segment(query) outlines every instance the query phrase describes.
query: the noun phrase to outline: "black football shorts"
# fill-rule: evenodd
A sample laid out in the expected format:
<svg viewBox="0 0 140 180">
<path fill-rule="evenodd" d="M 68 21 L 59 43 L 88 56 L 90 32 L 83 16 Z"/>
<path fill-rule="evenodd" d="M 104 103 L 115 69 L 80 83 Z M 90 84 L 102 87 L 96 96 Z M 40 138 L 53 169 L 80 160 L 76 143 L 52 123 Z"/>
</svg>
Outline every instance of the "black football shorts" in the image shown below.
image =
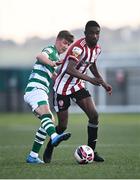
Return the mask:
<svg viewBox="0 0 140 180">
<path fill-rule="evenodd" d="M 89 91 L 84 88 L 76 92 L 69 95 L 64 95 L 66 96 L 54 93 L 53 102 L 54 108 L 56 112 L 63 111 L 67 110 L 71 104 L 71 100 L 70 102 L 71 98 L 74 102 L 77 102 L 87 97 L 90 97 L 91 96 L 89 92 Z"/>
</svg>

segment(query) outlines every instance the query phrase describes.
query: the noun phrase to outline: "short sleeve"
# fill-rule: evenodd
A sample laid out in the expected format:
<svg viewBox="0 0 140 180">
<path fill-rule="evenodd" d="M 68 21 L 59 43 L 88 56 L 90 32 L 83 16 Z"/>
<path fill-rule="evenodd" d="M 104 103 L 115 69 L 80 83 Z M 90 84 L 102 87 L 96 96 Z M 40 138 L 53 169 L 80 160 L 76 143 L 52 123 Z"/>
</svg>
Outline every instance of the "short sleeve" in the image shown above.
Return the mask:
<svg viewBox="0 0 140 180">
<path fill-rule="evenodd" d="M 74 46 L 72 50 L 70 51 L 72 51 L 72 55 L 77 58 L 81 55 L 83 50 L 79 47 L 75 46 Z"/>
<path fill-rule="evenodd" d="M 80 47 L 76 46 L 72 47 L 72 48 L 69 54 L 68 59 L 72 59 L 78 62 L 79 61 L 79 57 L 80 57 L 83 51 Z"/>
</svg>

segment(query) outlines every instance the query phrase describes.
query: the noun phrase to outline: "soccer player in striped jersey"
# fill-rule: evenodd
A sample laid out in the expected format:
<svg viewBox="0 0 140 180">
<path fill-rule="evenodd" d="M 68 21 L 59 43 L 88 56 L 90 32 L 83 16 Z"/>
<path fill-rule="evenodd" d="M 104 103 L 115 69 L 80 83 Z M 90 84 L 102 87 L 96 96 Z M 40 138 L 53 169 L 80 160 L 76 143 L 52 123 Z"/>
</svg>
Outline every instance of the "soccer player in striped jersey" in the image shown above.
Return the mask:
<svg viewBox="0 0 140 180">
<path fill-rule="evenodd" d="M 42 52 L 37 55 L 37 60 L 30 75 L 28 83 L 26 88 L 25 91 L 24 99 L 27 104 L 31 107 L 33 113 L 40 119 L 41 125 L 36 133 L 36 134 L 32 149 L 26 160 L 27 163 L 43 163 L 43 161 L 38 157 L 39 151 L 46 138 L 47 135 L 49 135 L 51 139 L 51 145 L 53 146 L 57 146 L 61 141 L 66 140 L 72 135 L 69 133 L 63 133 L 59 134 L 57 133 L 53 122 L 54 118 L 49 105 L 48 94 L 50 90 L 50 84 L 55 73 L 55 69 L 58 65 L 62 64 L 62 60 L 60 60 L 60 54 L 64 53 L 67 49 L 70 44 L 72 43 L 74 38 L 72 34 L 68 31 L 64 30 L 65 31 L 60 31 L 56 39 L 55 44 L 56 45 L 49 46 L 43 49 Z"/>
<path fill-rule="evenodd" d="M 58 125 L 56 128 L 59 133 L 61 133 L 65 131 L 67 127 L 68 119 L 68 109 L 70 105 L 70 99 L 74 100 L 80 108 L 84 111 L 88 118 L 87 133 L 88 131 L 88 139 L 87 144 L 92 148 L 95 153 L 94 161 L 101 162 L 105 160 L 96 152 L 95 152 L 95 148 L 97 140 L 98 124 L 98 114 L 95 104 L 92 100 L 91 96 L 89 92 L 85 87 L 85 80 L 96 86 L 102 86 L 107 92 L 110 96 L 112 93 L 112 86 L 105 82 L 100 74 L 96 65 L 97 59 L 101 51 L 100 47 L 97 43 L 99 39 L 100 29 L 100 25 L 95 21 L 88 21 L 85 27 L 85 37 L 78 40 L 70 47 L 66 55 L 60 70 L 55 81 L 54 88 L 55 93 L 54 98 L 54 106 L 57 113 L 58 119 Z M 44 162 L 49 163 L 51 160 L 53 150 L 53 146 L 51 144 L 51 140 L 50 140 L 44 152 L 43 156 Z M 88 76 L 86 73 L 88 67 L 93 75 L 93 77 Z"/>
</svg>

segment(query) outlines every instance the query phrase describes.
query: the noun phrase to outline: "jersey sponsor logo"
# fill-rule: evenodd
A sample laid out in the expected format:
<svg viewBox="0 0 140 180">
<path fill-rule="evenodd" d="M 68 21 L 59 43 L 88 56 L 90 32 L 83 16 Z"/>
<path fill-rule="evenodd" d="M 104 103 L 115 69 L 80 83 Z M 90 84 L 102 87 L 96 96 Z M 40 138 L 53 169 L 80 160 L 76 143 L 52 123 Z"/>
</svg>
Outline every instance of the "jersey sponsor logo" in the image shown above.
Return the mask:
<svg viewBox="0 0 140 180">
<path fill-rule="evenodd" d="M 75 46 L 72 50 L 72 55 L 76 57 L 77 58 L 80 54 L 81 56 L 82 50 L 82 49 L 78 47 Z"/>
</svg>

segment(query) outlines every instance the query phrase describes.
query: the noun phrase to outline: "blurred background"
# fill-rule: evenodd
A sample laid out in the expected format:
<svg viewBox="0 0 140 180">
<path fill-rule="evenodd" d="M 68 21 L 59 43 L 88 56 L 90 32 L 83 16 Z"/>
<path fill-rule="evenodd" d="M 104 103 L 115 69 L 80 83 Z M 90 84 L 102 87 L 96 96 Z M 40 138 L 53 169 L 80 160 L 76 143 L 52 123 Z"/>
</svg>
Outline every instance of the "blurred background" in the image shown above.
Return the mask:
<svg viewBox="0 0 140 180">
<path fill-rule="evenodd" d="M 102 51 L 97 64 L 102 74 L 105 78 L 113 87 L 113 93 L 111 97 L 107 95 L 103 88 L 94 87 L 87 83 L 87 87 L 90 91 L 97 105 L 98 110 L 101 112 L 140 112 L 140 61 L 140 13 L 139 9 L 140 5 L 140 0 L 73 0 L 69 1 L 61 0 L 50 0 L 0 0 L 0 112 L 28 112 L 29 109 L 23 100 L 24 89 L 27 83 L 30 72 L 36 60 L 35 58 L 37 53 L 47 46 L 54 43 L 55 38 L 59 31 L 65 29 L 69 30 L 74 34 L 76 39 L 84 36 L 84 26 L 88 20 L 96 20 L 101 26 L 101 34 L 99 43 L 102 47 Z M 79 108 L 74 103 L 70 110 L 76 112 L 80 112 Z"/>
</svg>

